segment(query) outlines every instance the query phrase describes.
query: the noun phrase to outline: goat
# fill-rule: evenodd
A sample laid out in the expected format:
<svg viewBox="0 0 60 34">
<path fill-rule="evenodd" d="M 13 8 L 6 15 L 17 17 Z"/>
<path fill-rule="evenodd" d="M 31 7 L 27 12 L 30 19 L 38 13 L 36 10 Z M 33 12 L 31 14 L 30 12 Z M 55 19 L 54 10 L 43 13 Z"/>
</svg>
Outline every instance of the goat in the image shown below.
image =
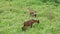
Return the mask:
<svg viewBox="0 0 60 34">
<path fill-rule="evenodd" d="M 24 27 L 23 25 L 22 30 L 26 30 L 28 26 L 31 26 L 31 28 L 34 23 L 38 23 L 39 25 L 39 20 L 36 20 L 32 19 L 30 20 L 29 20 L 25 22 L 24 23 Z"/>
<path fill-rule="evenodd" d="M 30 16 L 35 17 L 37 16 L 36 11 L 34 11 L 34 10 L 29 8 Z"/>
</svg>

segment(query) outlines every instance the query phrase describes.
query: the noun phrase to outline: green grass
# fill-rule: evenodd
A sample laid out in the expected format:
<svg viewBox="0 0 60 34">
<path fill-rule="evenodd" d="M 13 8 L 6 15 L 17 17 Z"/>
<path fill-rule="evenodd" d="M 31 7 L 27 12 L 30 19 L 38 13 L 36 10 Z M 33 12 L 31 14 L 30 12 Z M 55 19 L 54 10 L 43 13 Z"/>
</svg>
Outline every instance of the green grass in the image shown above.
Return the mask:
<svg viewBox="0 0 60 34">
<path fill-rule="evenodd" d="M 25 0 L 27 1 L 21 0 L 14 0 L 12 1 L 0 0 L 0 34 L 60 34 L 60 5 L 56 6 L 58 7 L 55 6 L 51 3 L 45 3 L 39 2 L 39 0 L 38 1 L 34 0 Z M 39 19 L 40 21 L 40 23 L 38 24 L 33 24 L 33 27 L 31 28 L 29 27 L 24 33 L 21 28 L 23 27 L 23 26 L 24 21 L 26 21 L 33 18 L 34 19 Z M 27 8 L 31 8 L 35 10 L 36 12 L 37 10 L 37 17 L 36 18 L 30 17 L 29 13 Z M 11 6 L 10 7 L 10 5 L 11 5 Z"/>
</svg>

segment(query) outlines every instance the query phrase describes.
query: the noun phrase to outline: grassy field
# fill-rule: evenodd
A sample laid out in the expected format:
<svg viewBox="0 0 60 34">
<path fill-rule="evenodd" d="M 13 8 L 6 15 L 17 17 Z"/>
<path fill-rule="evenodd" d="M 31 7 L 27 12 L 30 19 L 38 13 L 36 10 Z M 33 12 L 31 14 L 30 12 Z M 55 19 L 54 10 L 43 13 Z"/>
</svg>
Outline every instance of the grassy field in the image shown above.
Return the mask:
<svg viewBox="0 0 60 34">
<path fill-rule="evenodd" d="M 4 0 L 0 0 L 0 34 L 60 34 L 60 5 L 56 6 L 52 5 L 54 4 L 50 2 L 44 3 L 43 3 L 38 0 L 25 0 L 27 1 L 23 0 L 10 0 L 12 1 Z M 40 23 L 38 24 L 33 24 L 33 27 L 31 28 L 29 27 L 24 33 L 21 28 L 22 28 L 24 21 L 31 19 L 33 18 L 34 19 L 39 19 L 40 21 Z M 31 8 L 35 10 L 36 12 L 37 10 L 37 17 L 36 18 L 30 17 L 29 13 L 27 8 Z"/>
</svg>

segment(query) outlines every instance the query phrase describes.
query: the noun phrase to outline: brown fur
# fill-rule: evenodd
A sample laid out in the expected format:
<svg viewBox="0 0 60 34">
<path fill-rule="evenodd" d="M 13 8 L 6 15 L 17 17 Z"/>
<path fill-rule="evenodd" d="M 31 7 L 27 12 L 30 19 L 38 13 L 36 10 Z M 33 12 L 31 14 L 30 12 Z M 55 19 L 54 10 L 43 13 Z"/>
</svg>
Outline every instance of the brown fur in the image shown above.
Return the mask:
<svg viewBox="0 0 60 34">
<path fill-rule="evenodd" d="M 29 26 L 33 27 L 31 26 L 35 23 L 39 23 L 39 20 L 37 20 L 31 19 L 33 20 L 29 20 L 25 22 L 24 23 L 24 27 L 23 25 L 22 30 L 24 30 Z"/>
<path fill-rule="evenodd" d="M 30 16 L 35 17 L 36 17 L 37 14 L 35 13 L 37 12 L 31 9 L 29 9 L 30 15 Z"/>
</svg>

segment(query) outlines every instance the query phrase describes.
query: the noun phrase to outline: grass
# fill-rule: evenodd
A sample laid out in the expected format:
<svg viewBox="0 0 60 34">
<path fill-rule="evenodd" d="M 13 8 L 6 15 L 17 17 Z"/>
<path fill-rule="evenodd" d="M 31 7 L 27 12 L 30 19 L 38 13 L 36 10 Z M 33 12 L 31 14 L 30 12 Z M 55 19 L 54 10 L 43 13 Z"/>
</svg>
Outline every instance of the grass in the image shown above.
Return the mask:
<svg viewBox="0 0 60 34">
<path fill-rule="evenodd" d="M 23 0 L 15 0 L 11 1 L 7 0 L 8 1 L 4 0 L 0 0 L 0 34 L 60 34 L 60 5 L 56 6 L 58 7 L 55 6 L 51 3 L 52 4 L 48 3 L 49 4 L 44 3 L 34 0 L 25 0 L 27 1 Z M 40 24 L 33 24 L 33 27 L 32 28 L 28 28 L 24 33 L 21 28 L 22 28 L 24 21 L 34 18 L 32 19 L 34 19 L 39 19 L 40 20 Z M 31 8 L 37 11 L 37 17 L 36 18 L 30 17 L 29 13 L 27 8 Z"/>
</svg>

